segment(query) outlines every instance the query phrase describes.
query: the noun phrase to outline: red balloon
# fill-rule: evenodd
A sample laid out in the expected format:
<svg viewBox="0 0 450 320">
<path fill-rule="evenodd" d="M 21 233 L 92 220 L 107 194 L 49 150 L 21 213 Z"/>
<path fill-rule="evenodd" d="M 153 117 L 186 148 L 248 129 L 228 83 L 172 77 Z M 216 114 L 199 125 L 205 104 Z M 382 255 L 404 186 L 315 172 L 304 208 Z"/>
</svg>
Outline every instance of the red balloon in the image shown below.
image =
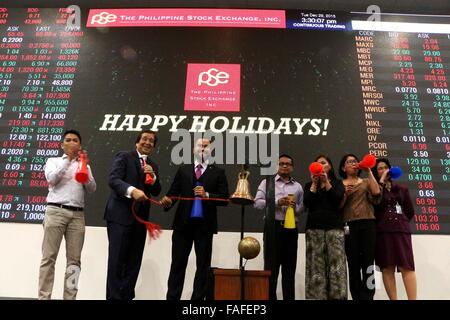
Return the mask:
<svg viewBox="0 0 450 320">
<path fill-rule="evenodd" d="M 309 169 L 310 172 L 313 176 L 317 176 L 323 173 L 323 166 L 322 164 L 317 162 L 314 162 L 310 164 Z"/>
<path fill-rule="evenodd" d="M 372 168 L 375 166 L 376 162 L 376 157 L 370 154 L 368 154 L 364 156 L 362 160 L 359 164 L 359 167 L 362 168 Z"/>
</svg>

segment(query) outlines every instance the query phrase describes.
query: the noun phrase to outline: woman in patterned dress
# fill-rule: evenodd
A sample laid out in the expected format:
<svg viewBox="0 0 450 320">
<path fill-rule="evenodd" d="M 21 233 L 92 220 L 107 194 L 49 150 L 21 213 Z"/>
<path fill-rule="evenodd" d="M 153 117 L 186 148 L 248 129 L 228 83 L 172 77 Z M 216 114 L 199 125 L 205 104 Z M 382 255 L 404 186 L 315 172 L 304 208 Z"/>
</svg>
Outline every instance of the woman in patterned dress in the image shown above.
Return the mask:
<svg viewBox="0 0 450 320">
<path fill-rule="evenodd" d="M 316 157 L 315 161 L 321 163 L 323 167 L 323 172 L 318 176 L 311 175 L 311 181 L 305 185 L 304 204 L 308 211 L 308 215 L 306 227 L 306 259 L 305 292 L 306 299 L 318 299 L 322 300 L 333 299 L 347 299 L 347 277 L 343 222 L 339 209 L 345 191 L 342 182 L 336 178 L 331 160 L 327 156 L 321 155 Z"/>
</svg>

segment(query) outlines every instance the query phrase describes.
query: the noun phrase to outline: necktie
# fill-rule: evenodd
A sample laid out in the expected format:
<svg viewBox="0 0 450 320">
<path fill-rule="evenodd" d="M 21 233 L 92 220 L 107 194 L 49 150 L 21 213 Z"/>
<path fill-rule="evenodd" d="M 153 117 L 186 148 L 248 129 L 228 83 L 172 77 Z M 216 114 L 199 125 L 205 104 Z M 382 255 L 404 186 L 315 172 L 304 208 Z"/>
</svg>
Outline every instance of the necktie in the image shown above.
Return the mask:
<svg viewBox="0 0 450 320">
<path fill-rule="evenodd" d="M 197 181 L 201 176 L 202 174 L 202 166 L 203 165 L 199 164 L 196 166 L 196 170 L 195 173 Z"/>
</svg>

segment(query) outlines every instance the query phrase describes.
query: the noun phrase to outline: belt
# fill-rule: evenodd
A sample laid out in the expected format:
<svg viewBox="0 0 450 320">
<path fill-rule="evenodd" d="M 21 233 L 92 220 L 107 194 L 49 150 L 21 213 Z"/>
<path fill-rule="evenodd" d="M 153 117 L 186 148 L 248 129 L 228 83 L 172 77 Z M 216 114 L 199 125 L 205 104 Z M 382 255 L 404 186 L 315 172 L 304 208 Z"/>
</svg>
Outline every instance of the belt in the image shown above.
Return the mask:
<svg viewBox="0 0 450 320">
<path fill-rule="evenodd" d="M 65 209 L 73 211 L 84 211 L 84 208 L 77 207 L 71 206 L 55 203 L 47 203 L 47 205 L 54 206 Z"/>
</svg>

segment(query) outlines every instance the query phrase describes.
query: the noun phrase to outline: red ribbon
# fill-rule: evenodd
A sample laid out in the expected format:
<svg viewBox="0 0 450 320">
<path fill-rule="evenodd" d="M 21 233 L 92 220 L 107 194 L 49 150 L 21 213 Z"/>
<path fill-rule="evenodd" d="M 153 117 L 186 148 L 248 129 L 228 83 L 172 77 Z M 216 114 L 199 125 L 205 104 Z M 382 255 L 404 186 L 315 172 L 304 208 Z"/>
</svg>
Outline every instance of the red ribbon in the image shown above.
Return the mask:
<svg viewBox="0 0 450 320">
<path fill-rule="evenodd" d="M 145 225 L 150 237 L 155 240 L 159 237 L 162 232 L 161 227 L 159 224 L 153 223 L 152 222 L 141 219 L 136 213 L 135 208 L 136 201 L 133 201 L 132 206 L 132 212 L 134 217 L 138 222 L 143 224 Z M 217 198 L 200 198 L 184 197 L 180 197 L 170 196 L 169 198 L 173 200 L 192 201 L 196 200 L 209 201 L 218 201 L 229 202 L 229 199 Z M 158 201 L 147 197 L 147 201 L 149 201 L 157 205 L 161 205 L 162 204 Z"/>
</svg>

